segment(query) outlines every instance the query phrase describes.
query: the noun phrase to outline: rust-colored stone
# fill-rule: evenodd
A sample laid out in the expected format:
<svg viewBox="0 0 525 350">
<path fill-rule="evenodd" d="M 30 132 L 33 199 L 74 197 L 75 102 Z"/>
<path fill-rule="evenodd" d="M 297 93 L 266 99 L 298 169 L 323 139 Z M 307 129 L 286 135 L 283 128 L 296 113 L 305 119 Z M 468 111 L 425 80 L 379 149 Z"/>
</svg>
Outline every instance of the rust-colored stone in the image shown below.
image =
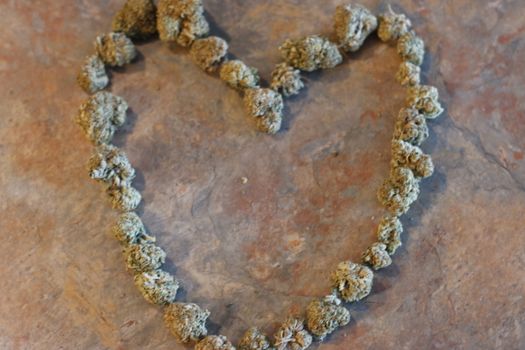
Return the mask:
<svg viewBox="0 0 525 350">
<path fill-rule="evenodd" d="M 141 54 L 134 63 L 112 72 L 111 91 L 129 102 L 128 122 L 114 135 L 113 143 L 125 151 L 137 173 L 134 183 L 145 199 L 138 210 L 148 231 L 168 255 L 164 268 L 178 277 L 182 286 L 180 296 L 211 311 L 210 329 L 236 343 L 249 326 L 256 326 L 269 336 L 293 310 L 304 311 L 311 299 L 327 294 L 330 283 L 325 276 L 340 260 L 360 261 L 361 254 L 376 238 L 376 228 L 383 213 L 375 197 L 376 189 L 388 174 L 391 138 L 396 114 L 405 103 L 405 90 L 394 80 L 400 61 L 395 48 L 370 37 L 359 52 L 334 69 L 304 75 L 306 88 L 286 102 L 282 131 L 274 136 L 257 133 L 246 114 L 240 96 L 217 77 L 207 75 L 194 65 L 185 49 L 170 50 L 165 43 L 149 42 L 136 46 Z M 428 63 L 423 64 L 424 83 L 437 86 L 447 113 L 428 123 L 430 136 L 421 146 L 435 161 L 435 174 L 421 183 L 421 196 L 403 218 L 403 246 L 396 251 L 391 267 L 376 272 L 372 294 L 356 306 L 348 305 L 354 320 L 331 335 L 319 350 L 379 349 L 525 349 L 524 248 L 525 202 L 525 114 L 523 88 L 525 81 L 524 1 L 422 1 L 396 0 L 393 9 L 408 14 L 418 35 L 425 40 Z M 100 186 L 89 179 L 84 168 L 93 148 L 72 120 L 86 94 L 76 86 L 75 77 L 85 57 L 93 53 L 93 38 L 110 29 L 112 18 L 125 1 L 41 0 L 37 1 L 1 1 L 0 52 L 0 175 L 2 252 L 0 262 L 3 281 L 0 292 L 0 349 L 69 349 L 184 350 L 164 326 L 161 309 L 144 301 L 122 261 L 121 247 L 109 231 L 117 218 Z M 216 25 L 211 34 L 226 37 L 235 56 L 256 68 L 267 82 L 280 58 L 277 48 L 285 39 L 317 33 L 330 34 L 335 7 L 342 1 L 258 1 L 206 0 L 206 10 Z M 379 14 L 381 0 L 362 0 L 362 4 Z"/>
</svg>

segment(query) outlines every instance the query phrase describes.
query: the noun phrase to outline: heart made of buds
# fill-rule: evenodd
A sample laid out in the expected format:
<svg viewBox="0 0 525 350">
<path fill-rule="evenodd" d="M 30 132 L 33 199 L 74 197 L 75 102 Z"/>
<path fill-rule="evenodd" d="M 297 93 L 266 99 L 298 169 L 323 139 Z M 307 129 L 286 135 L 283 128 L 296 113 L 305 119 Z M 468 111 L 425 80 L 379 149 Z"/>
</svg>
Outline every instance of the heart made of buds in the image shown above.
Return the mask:
<svg viewBox="0 0 525 350">
<path fill-rule="evenodd" d="M 87 59 L 78 77 L 79 85 L 92 96 L 81 106 L 76 120 L 95 147 L 95 151 L 88 164 L 90 177 L 103 183 L 114 208 L 122 212 L 113 229 L 114 236 L 121 242 L 127 266 L 133 272 L 136 285 L 148 302 L 165 306 L 165 322 L 178 341 L 184 343 L 196 341 L 195 350 L 235 350 L 234 346 L 222 335 L 207 335 L 206 321 L 211 313 L 195 304 L 176 301 L 179 282 L 169 273 L 162 269 L 167 255 L 147 232 L 139 216 L 134 212 L 141 201 L 141 194 L 132 185 L 135 171 L 124 152 L 110 143 L 114 134 L 125 122 L 128 106 L 124 99 L 102 90 L 109 84 L 106 67 L 121 66 L 132 62 L 138 54 L 132 39 L 142 39 L 158 34 L 160 40 L 189 48 L 191 58 L 203 70 L 212 74 L 218 71 L 220 78 L 242 95 L 249 115 L 255 119 L 259 130 L 272 134 L 278 132 L 282 123 L 283 98 L 298 94 L 304 86 L 301 73 L 334 68 L 342 62 L 345 55 L 358 50 L 374 31 L 384 43 L 395 43 L 402 62 L 396 76 L 398 82 L 408 90 L 406 104 L 397 115 L 392 143 L 391 171 L 378 192 L 378 199 L 386 210 L 377 228 L 377 240 L 362 254 L 362 264 L 343 260 L 330 275 L 332 289 L 326 297 L 313 300 L 307 307 L 305 314 L 306 319 L 291 317 L 278 329 L 272 342 L 256 328 L 250 328 L 239 343 L 238 350 L 304 350 L 316 339 L 320 340 L 350 321 L 350 313 L 342 303 L 357 302 L 371 293 L 374 271 L 387 267 L 392 263 L 391 257 L 401 244 L 402 225 L 399 217 L 406 213 L 419 194 L 421 180 L 431 175 L 434 170 L 433 161 L 419 147 L 429 135 L 427 120 L 436 118 L 443 112 L 436 87 L 420 84 L 421 65 L 424 58 L 424 42 L 412 29 L 411 22 L 405 15 L 395 13 L 389 6 L 386 12 L 376 17 L 372 12 L 360 5 L 349 4 L 337 6 L 334 18 L 334 31 L 332 39 L 317 35 L 287 40 L 279 48 L 284 61 L 275 67 L 269 87 L 261 87 L 257 70 L 236 59 L 228 59 L 228 42 L 216 36 L 209 36 L 210 29 L 200 0 L 159 0 L 156 6 L 152 0 L 128 0 L 113 20 L 113 32 L 96 37 L 94 54 Z"/>
</svg>

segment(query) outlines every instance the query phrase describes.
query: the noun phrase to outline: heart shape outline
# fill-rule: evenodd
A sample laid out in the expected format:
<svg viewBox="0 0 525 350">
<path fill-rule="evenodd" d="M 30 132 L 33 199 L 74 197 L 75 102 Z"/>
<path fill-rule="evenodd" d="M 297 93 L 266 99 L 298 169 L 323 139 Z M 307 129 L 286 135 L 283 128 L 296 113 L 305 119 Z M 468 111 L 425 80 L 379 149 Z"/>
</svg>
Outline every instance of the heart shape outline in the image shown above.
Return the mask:
<svg viewBox="0 0 525 350">
<path fill-rule="evenodd" d="M 433 169 L 430 158 L 420 152 L 417 146 L 403 140 L 398 139 L 393 142 L 395 167 L 407 170 L 408 174 L 412 174 L 414 184 L 418 184 L 419 178 L 426 177 L 430 175 Z M 431 87 L 419 85 L 410 89 L 408 100 L 412 110 L 416 110 L 417 114 L 424 113 L 427 119 L 433 119 L 443 112 L 437 100 L 437 90 Z M 104 179 L 109 178 L 113 181 L 112 186 L 119 189 L 119 191 L 128 190 L 134 175 L 129 172 L 122 178 L 123 171 L 117 175 L 111 174 L 94 175 L 95 178 Z M 113 162 L 117 164 L 115 168 L 121 167 L 123 169 L 131 168 L 131 165 L 127 164 L 125 155 L 114 149 L 109 148 L 104 150 L 105 154 L 98 158 L 102 159 L 115 158 Z M 112 118 L 113 127 L 119 126 L 121 113 L 122 109 L 127 109 L 125 102 L 117 98 L 106 95 L 96 95 L 111 100 L 110 104 L 116 107 L 116 118 Z M 298 323 L 294 321 L 291 325 L 287 325 L 294 329 L 296 336 L 304 332 Z M 124 208 L 125 210 L 134 209 L 138 204 L 136 197 L 131 201 L 136 204 Z M 404 135 L 404 130 L 398 130 L 398 137 L 413 137 L 413 134 Z M 117 193 L 116 196 L 122 196 L 117 200 L 120 201 L 125 197 L 134 195 L 127 193 Z M 367 291 L 364 296 L 361 296 L 354 300 L 348 300 L 348 298 L 342 298 L 348 301 L 356 301 L 367 295 L 371 291 Z M 286 349 L 287 341 L 278 345 L 280 349 Z M 405 111 L 405 123 L 410 116 L 410 112 Z M 408 175 L 396 174 L 405 181 Z M 93 106 L 88 105 L 83 108 L 84 112 Z M 395 186 L 394 179 L 390 179 L 391 183 L 389 185 Z M 216 342 L 222 338 L 213 338 L 212 340 Z M 309 342 L 303 339 L 305 346 Z M 346 268 L 351 268 L 353 267 L 347 264 Z M 332 303 L 326 300 L 322 303 Z M 144 238 L 145 243 L 150 239 Z M 329 307 L 325 305 L 320 305 L 323 307 Z M 402 210 L 401 214 L 407 211 Z M 349 271 L 345 271 L 347 276 Z M 343 289 L 348 287 L 344 286 Z"/>
</svg>

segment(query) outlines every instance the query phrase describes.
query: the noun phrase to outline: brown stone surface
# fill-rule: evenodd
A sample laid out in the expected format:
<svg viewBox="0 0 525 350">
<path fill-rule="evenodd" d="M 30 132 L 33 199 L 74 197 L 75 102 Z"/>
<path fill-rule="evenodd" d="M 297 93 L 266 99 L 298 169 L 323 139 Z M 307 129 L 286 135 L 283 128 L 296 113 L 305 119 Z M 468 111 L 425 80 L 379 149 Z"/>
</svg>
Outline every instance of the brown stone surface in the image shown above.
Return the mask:
<svg viewBox="0 0 525 350">
<path fill-rule="evenodd" d="M 394 113 L 403 105 L 404 92 L 393 79 L 399 62 L 394 49 L 373 39 L 336 69 L 307 75 L 307 89 L 286 104 L 285 130 L 274 137 L 257 133 L 245 113 L 239 95 L 193 65 L 186 51 L 153 41 L 138 46 L 142 56 L 136 64 L 112 72 L 112 91 L 126 99 L 132 108 L 126 128 L 114 141 L 126 151 L 139 173 L 137 184 L 144 196 L 141 217 L 169 255 L 168 269 L 178 275 L 184 287 L 182 299 L 200 303 L 211 310 L 211 332 L 224 334 L 236 341 L 248 326 L 259 326 L 270 333 L 291 312 L 302 310 L 312 297 L 324 295 L 329 287 L 328 274 L 341 259 L 355 259 L 372 242 L 381 211 L 374 193 L 387 172 Z M 433 155 L 437 173 L 422 184 L 422 197 L 403 220 L 406 229 L 405 244 L 395 255 L 393 265 L 378 273 L 371 297 L 351 307 L 352 322 L 316 348 L 327 350 L 372 349 L 525 349 L 525 48 L 524 1 L 518 0 L 394 1 L 394 7 L 408 13 L 428 47 L 424 80 L 439 87 L 447 113 L 430 124 L 431 136 L 422 148 Z M 92 148 L 72 119 L 85 96 L 74 81 L 82 59 L 93 52 L 93 37 L 110 28 L 112 16 L 124 1 L 50 0 L 4 0 L 0 2 L 0 167 L 1 227 L 0 349 L 182 349 L 164 327 L 160 309 L 143 301 L 125 268 L 118 244 L 107 232 L 115 217 L 100 186 L 88 179 L 85 164 Z M 333 11 L 341 1 L 213 0 L 205 1 L 214 34 L 226 37 L 235 55 L 258 68 L 266 79 L 279 59 L 277 47 L 287 37 L 330 31 Z M 385 7 L 384 1 L 362 0 L 375 11 Z"/>
</svg>

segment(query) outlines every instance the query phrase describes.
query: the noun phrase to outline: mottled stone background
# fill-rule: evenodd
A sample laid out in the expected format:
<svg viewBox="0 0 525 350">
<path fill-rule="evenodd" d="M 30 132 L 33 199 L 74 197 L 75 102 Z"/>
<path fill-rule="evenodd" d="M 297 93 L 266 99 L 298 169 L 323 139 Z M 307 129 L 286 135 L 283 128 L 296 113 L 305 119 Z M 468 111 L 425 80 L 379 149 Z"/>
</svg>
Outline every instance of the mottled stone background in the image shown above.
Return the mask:
<svg viewBox="0 0 525 350">
<path fill-rule="evenodd" d="M 197 302 L 212 310 L 210 329 L 237 341 L 247 326 L 256 325 L 271 333 L 289 313 L 301 310 L 312 297 L 324 295 L 328 288 L 327 274 L 341 259 L 356 259 L 372 239 L 381 211 L 374 194 L 387 172 L 394 114 L 403 104 L 404 93 L 393 78 L 399 62 L 394 49 L 373 38 L 338 69 L 307 75 L 307 90 L 287 103 L 285 130 L 274 137 L 255 133 L 253 122 L 246 117 L 238 94 L 192 65 L 186 52 L 154 41 L 139 45 L 141 56 L 136 64 L 112 72 L 112 91 L 126 99 L 132 108 L 127 126 L 114 142 L 125 149 L 139 173 L 137 184 L 145 199 L 140 211 L 145 223 L 169 254 L 168 269 L 178 275 L 185 288 L 180 298 Z M 523 0 L 406 0 L 393 2 L 394 8 L 407 12 L 428 45 L 424 80 L 438 86 L 448 113 L 431 123 L 431 137 L 423 148 L 435 158 L 436 174 L 422 184 L 422 197 L 404 219 L 405 243 L 389 269 L 379 273 L 370 298 L 351 307 L 353 322 L 316 348 L 326 350 L 375 349 L 525 349 L 525 24 Z M 84 57 L 91 53 L 94 36 L 109 29 L 112 16 L 124 1 L 54 0 L 0 0 L 0 190 L 1 226 L 0 349 L 182 349 L 163 327 L 161 310 L 144 302 L 123 265 L 119 247 L 107 231 L 116 218 L 100 186 L 89 180 L 84 167 L 92 148 L 72 119 L 85 97 L 75 83 L 75 74 Z M 258 68 L 266 79 L 279 59 L 277 47 L 286 37 L 330 32 L 332 15 L 339 0 L 320 1 L 310 0 L 209 0 L 205 2 L 214 33 L 229 39 L 232 53 Z M 376 11 L 386 8 L 386 1 L 361 1 Z"/>
</svg>

